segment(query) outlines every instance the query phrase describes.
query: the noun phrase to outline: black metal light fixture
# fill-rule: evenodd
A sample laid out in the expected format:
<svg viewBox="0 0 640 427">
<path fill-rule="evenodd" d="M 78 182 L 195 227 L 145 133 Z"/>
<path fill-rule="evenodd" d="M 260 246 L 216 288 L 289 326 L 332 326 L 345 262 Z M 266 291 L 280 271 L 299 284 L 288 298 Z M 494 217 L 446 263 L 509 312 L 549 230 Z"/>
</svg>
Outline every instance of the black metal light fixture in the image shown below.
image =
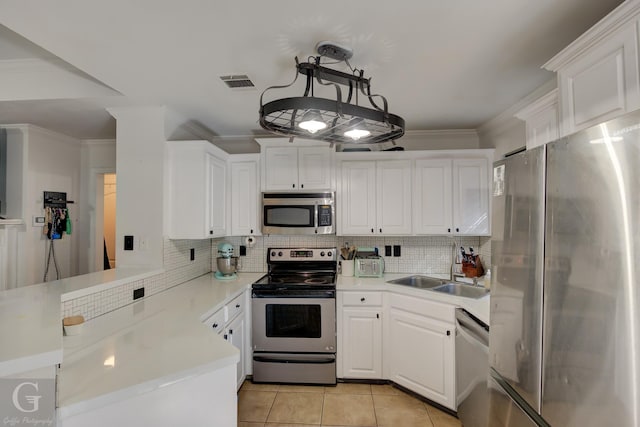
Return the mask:
<svg viewBox="0 0 640 427">
<path fill-rule="evenodd" d="M 300 63 L 296 57 L 296 74 L 293 82 L 288 85 L 268 87 L 260 96 L 260 123 L 263 128 L 276 134 L 345 144 L 358 143 L 372 144 L 396 140 L 404 135 L 405 125 L 404 119 L 396 115 L 389 113 L 387 100 L 384 96 L 371 93 L 370 78 L 364 78 L 364 71 L 352 68 L 347 60 L 352 56 L 351 50 L 330 42 L 322 42 L 317 45 L 318 56 L 311 62 Z M 306 84 L 303 96 L 278 99 L 267 103 L 262 102 L 267 91 L 291 87 L 297 80 L 298 74 L 306 75 Z M 323 57 L 345 62 L 353 72 L 351 74 L 331 69 L 320 64 Z M 314 87 L 316 83 L 323 86 L 333 86 L 335 90 L 335 99 L 314 96 Z M 358 105 L 359 93 L 367 100 L 371 107 Z M 346 87 L 346 98 L 342 96 L 342 87 Z M 375 102 L 381 99 L 381 105 Z"/>
</svg>

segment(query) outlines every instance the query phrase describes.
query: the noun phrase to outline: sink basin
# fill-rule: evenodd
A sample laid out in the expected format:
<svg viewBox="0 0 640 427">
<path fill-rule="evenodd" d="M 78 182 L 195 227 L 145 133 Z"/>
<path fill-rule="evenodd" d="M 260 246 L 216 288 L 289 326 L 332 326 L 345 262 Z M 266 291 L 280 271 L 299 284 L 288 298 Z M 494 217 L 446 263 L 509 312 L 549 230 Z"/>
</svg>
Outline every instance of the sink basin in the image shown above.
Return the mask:
<svg viewBox="0 0 640 427">
<path fill-rule="evenodd" d="M 443 280 L 425 276 L 418 275 L 414 275 L 389 281 L 386 283 L 397 284 L 422 289 L 431 289 L 442 285 L 445 283 Z"/>
<path fill-rule="evenodd" d="M 482 287 L 478 287 L 457 283 L 447 283 L 430 289 L 437 292 L 446 293 L 452 295 L 470 298 L 478 299 L 488 294 L 490 291 Z"/>
</svg>

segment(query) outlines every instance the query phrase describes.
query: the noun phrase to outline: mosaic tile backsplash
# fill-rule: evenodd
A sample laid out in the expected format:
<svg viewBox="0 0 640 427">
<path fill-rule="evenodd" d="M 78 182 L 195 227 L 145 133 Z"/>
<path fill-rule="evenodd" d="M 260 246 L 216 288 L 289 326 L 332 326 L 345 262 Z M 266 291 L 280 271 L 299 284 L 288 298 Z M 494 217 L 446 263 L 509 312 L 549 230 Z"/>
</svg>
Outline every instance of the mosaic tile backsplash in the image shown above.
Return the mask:
<svg viewBox="0 0 640 427">
<path fill-rule="evenodd" d="M 163 260 L 165 273 L 123 284 L 116 287 L 62 303 L 61 310 L 63 317 L 74 315 L 83 315 L 86 321 L 132 303 L 133 290 L 141 287 L 145 287 L 145 297 L 152 295 L 210 272 L 211 268 L 211 240 L 173 240 L 165 239 Z M 190 259 L 192 249 L 194 249 L 194 261 Z"/>
<path fill-rule="evenodd" d="M 267 271 L 266 260 L 266 250 L 271 247 L 340 247 L 344 245 L 354 245 L 358 247 L 378 247 L 382 255 L 385 245 L 401 245 L 401 257 L 385 257 L 385 271 L 391 273 L 449 274 L 454 246 L 474 247 L 475 252 L 479 253 L 486 270 L 491 264 L 491 243 L 489 237 L 440 237 L 436 236 L 404 237 L 330 236 L 279 236 L 256 236 L 254 247 L 247 247 L 247 255 L 242 257 L 240 271 L 249 272 L 263 272 Z M 216 270 L 217 245 L 224 241 L 232 243 L 236 255 L 240 254 L 240 245 L 244 245 L 244 237 L 228 237 L 223 239 L 183 240 L 164 240 L 164 273 L 120 285 L 116 287 L 62 303 L 61 310 L 63 317 L 74 315 L 83 315 L 86 321 L 132 303 L 133 290 L 141 287 L 145 287 L 145 297 L 152 295 L 200 276 Z M 190 261 L 191 249 L 194 249 L 195 259 Z"/>
<path fill-rule="evenodd" d="M 357 236 L 255 236 L 256 241 L 253 247 L 247 247 L 247 255 L 242 257 L 240 271 L 249 272 L 263 272 L 267 270 L 266 259 L 266 250 L 271 247 L 310 247 L 354 245 L 358 247 L 379 247 L 379 254 L 384 255 L 384 245 L 401 245 L 401 257 L 385 257 L 385 271 L 391 273 L 417 273 L 448 274 L 450 271 L 454 245 L 458 249 L 461 245 L 466 249 L 473 247 L 475 253 L 479 254 L 485 268 L 489 268 L 491 261 L 490 237 L 459 237 L 435 236 L 379 237 Z M 240 245 L 244 245 L 244 237 L 228 237 L 223 239 L 214 239 L 211 246 L 212 254 L 212 261 L 211 270 L 216 271 L 217 244 L 224 241 L 231 243 L 234 247 L 234 254 L 239 255 Z"/>
</svg>

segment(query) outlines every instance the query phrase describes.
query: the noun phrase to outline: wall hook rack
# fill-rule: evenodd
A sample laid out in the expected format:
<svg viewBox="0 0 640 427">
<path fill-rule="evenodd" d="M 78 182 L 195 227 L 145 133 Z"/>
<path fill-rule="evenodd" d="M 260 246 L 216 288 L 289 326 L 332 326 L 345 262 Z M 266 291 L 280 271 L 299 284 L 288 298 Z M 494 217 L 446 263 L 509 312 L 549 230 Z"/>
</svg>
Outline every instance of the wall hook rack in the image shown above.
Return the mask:
<svg viewBox="0 0 640 427">
<path fill-rule="evenodd" d="M 74 201 L 67 200 L 67 192 L 60 192 L 44 191 L 43 202 L 43 207 L 45 208 L 49 207 L 50 208 L 67 208 L 67 204 L 73 204 Z"/>
</svg>

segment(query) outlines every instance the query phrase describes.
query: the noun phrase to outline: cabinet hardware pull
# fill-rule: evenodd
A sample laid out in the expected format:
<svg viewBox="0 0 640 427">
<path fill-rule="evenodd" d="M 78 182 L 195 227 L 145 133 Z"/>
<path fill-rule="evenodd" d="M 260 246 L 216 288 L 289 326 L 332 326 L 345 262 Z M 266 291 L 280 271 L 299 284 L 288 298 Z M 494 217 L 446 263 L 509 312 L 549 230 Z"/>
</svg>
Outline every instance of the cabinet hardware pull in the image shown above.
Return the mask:
<svg viewBox="0 0 640 427">
<path fill-rule="evenodd" d="M 250 234 L 253 234 L 253 229 L 250 229 Z"/>
<path fill-rule="evenodd" d="M 382 233 L 382 229 L 380 227 L 379 232 Z"/>
<path fill-rule="evenodd" d="M 227 334 L 223 334 L 225 335 L 223 336 L 226 341 L 228 339 L 228 335 Z"/>
<path fill-rule="evenodd" d="M 211 230 L 210 229 L 209 234 L 213 234 L 213 230 Z"/>
<path fill-rule="evenodd" d="M 216 323 L 215 322 L 212 326 L 212 328 L 217 328 L 219 325 Z"/>
<path fill-rule="evenodd" d="M 364 297 L 363 297 L 359 300 L 362 302 L 363 302 L 367 299 Z"/>
<path fill-rule="evenodd" d="M 452 335 L 451 334 L 450 330 L 447 330 L 446 335 L 448 336 Z"/>
<path fill-rule="evenodd" d="M 295 188 L 295 184 L 292 184 L 292 188 Z"/>
<path fill-rule="evenodd" d="M 303 188 L 304 188 L 304 184 L 301 184 L 300 187 Z"/>
<path fill-rule="evenodd" d="M 231 335 L 233 334 L 233 330 L 230 329 L 229 332 L 230 336 Z"/>
<path fill-rule="evenodd" d="M 456 232 L 459 232 L 459 228 L 456 228 Z"/>
<path fill-rule="evenodd" d="M 377 312 L 376 316 L 379 320 L 380 317 L 379 312 L 378 314 Z"/>
<path fill-rule="evenodd" d="M 374 229 L 372 227 L 371 232 L 374 233 Z"/>
<path fill-rule="evenodd" d="M 235 308 L 236 306 L 236 308 L 240 308 L 240 304 L 236 304 Z"/>
<path fill-rule="evenodd" d="M 451 232 L 451 228 L 448 228 L 447 231 L 448 232 L 450 233 Z"/>
</svg>

